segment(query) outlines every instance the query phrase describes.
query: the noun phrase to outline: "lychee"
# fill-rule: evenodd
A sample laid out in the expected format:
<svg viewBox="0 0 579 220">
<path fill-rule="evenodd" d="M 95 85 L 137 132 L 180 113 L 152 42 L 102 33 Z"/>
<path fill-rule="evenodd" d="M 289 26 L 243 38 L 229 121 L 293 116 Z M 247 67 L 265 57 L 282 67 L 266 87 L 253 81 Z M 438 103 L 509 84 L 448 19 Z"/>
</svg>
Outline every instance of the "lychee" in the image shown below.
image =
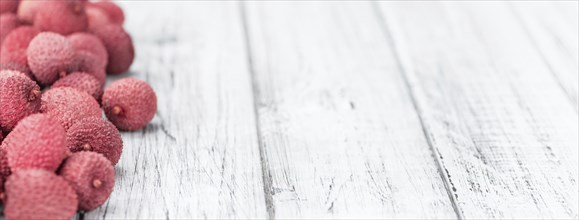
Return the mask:
<svg viewBox="0 0 579 220">
<path fill-rule="evenodd" d="M 6 180 L 6 179 L 11 173 L 10 167 L 9 167 L 7 158 L 6 153 L 6 149 L 5 151 L 4 147 L 0 147 L 0 178 L 4 180 Z M 2 135 L 0 131 L 0 142 L 1 144 Z"/>
<path fill-rule="evenodd" d="M 18 7 L 17 14 L 20 20 L 28 24 L 32 24 L 36 15 L 37 11 L 38 11 L 42 8 L 42 4 L 43 4 L 47 1 L 31 0 L 21 0 L 19 5 Z"/>
<path fill-rule="evenodd" d="M 60 122 L 63 127 L 67 130 L 74 124 L 82 119 L 89 117 L 98 117 L 102 115 L 100 107 L 96 100 L 93 97 L 86 93 L 73 88 L 65 87 L 61 87 L 57 88 L 51 88 L 42 95 L 42 100 L 41 111 L 50 115 Z"/>
<path fill-rule="evenodd" d="M 102 105 L 108 119 L 118 128 L 122 130 L 137 130 L 147 125 L 155 115 L 157 107 L 157 100 L 156 95 L 152 88 L 144 81 L 133 78 L 124 78 L 114 82 L 107 88 L 106 88 L 102 97 Z"/>
<path fill-rule="evenodd" d="M 4 214 L 7 219 L 71 219 L 76 213 L 78 206 L 78 198 L 75 191 L 64 178 L 56 175 L 55 173 L 43 170 L 30 169 L 28 170 L 15 171 L 8 179 L 5 185 L 7 198 L 5 203 Z"/>
<path fill-rule="evenodd" d="M 21 26 L 11 31 L 8 35 L 5 36 L 4 41 L 2 45 L 0 53 L 1 57 L 0 58 L 11 52 L 23 49 L 27 49 L 32 39 L 36 37 L 39 33 L 38 29 L 28 26 Z"/>
<path fill-rule="evenodd" d="M 91 30 L 93 34 L 100 38 L 107 50 L 108 54 L 108 58 L 107 73 L 112 74 L 119 74 L 128 71 L 133 61 L 134 57 L 134 48 L 132 40 L 129 34 L 124 30 L 122 26 L 113 24 L 108 24 L 110 25 L 105 25 L 96 27 Z"/>
<path fill-rule="evenodd" d="M 110 21 L 115 24 L 120 25 L 124 24 L 125 17 L 123 11 L 118 5 L 111 1 L 99 1 L 101 2 L 97 2 L 91 3 L 91 5 L 101 9 L 108 15 Z"/>
<path fill-rule="evenodd" d="M 18 3 L 19 4 L 18 0 L 0 0 L 0 14 L 9 13 L 15 13 L 18 7 Z"/>
<path fill-rule="evenodd" d="M 5 192 L 4 183 L 8 177 L 11 173 L 10 167 L 9 167 L 6 155 L 6 150 L 5 152 L 4 148 L 0 147 L 0 203 L 3 203 L 5 196 Z M 2 141 L 2 132 L 0 132 L 0 144 Z"/>
<path fill-rule="evenodd" d="M 16 15 L 12 13 L 6 13 L 0 15 L 0 46 L 6 36 L 14 29 L 20 24 Z"/>
<path fill-rule="evenodd" d="M 46 1 L 42 6 L 41 10 L 38 10 L 34 18 L 34 26 L 43 31 L 48 31 L 66 35 L 76 32 L 81 32 L 86 30 L 88 26 L 88 21 L 84 9 L 84 2 L 77 0 L 61 0 L 57 1 Z"/>
<path fill-rule="evenodd" d="M 92 4 L 86 4 L 85 11 L 87 15 L 88 21 L 88 29 L 92 29 L 98 26 L 106 25 L 109 24 L 113 24 L 113 23 L 107 12 L 103 9 L 99 7 L 95 6 L 91 3 Z"/>
<path fill-rule="evenodd" d="M 17 71 L 25 74 L 26 76 L 32 80 L 35 80 L 30 69 L 27 64 L 27 60 L 26 51 L 25 49 L 22 49 L 18 50 L 3 54 L 0 54 L 0 70 L 8 70 Z"/>
<path fill-rule="evenodd" d="M 103 154 L 106 158 L 110 160 L 113 165 L 117 164 L 120 158 L 122 152 L 123 146 L 121 135 L 115 126 L 110 122 L 100 117 L 88 117 L 71 126 L 67 132 L 67 139 L 69 148 L 72 152 L 87 151 L 91 151 Z"/>
<path fill-rule="evenodd" d="M 3 147 L 6 151 L 9 166 L 13 172 L 25 169 L 43 169 L 54 172 L 58 167 L 69 152 L 66 141 L 66 133 L 62 126 L 55 120 L 46 114 L 33 114 L 21 120 L 7 136 L 3 142 Z"/>
<path fill-rule="evenodd" d="M 62 177 L 67 180 L 78 195 L 79 205 L 79 209 L 88 211 L 96 209 L 106 201 L 112 193 L 115 181 L 115 171 L 113 166 L 109 160 L 102 155 L 94 152 L 79 152 L 73 154 L 65 160 L 62 167 L 59 172 Z"/>
<path fill-rule="evenodd" d="M 97 37 L 91 34 L 87 33 L 80 32 L 68 36 L 67 38 L 71 43 L 76 51 L 86 51 L 91 53 L 95 55 L 98 59 L 99 64 L 106 66 L 108 59 L 108 54 L 106 49 L 101 40 Z"/>
<path fill-rule="evenodd" d="M 39 86 L 33 81 L 20 72 L 6 70 L 2 70 L 0 73 L 0 127 L 4 132 L 8 132 L 12 130 L 20 120 L 31 114 L 36 113 L 40 110 L 41 105 L 41 101 L 40 97 L 41 93 Z"/>
<path fill-rule="evenodd" d="M 30 43 L 27 50 L 28 64 L 33 74 L 38 82 L 44 85 L 50 85 L 60 77 L 65 75 L 71 71 L 74 63 L 75 53 L 74 49 L 68 40 L 64 36 L 50 32 L 44 32 L 37 35 Z"/>
<path fill-rule="evenodd" d="M 85 92 L 90 95 L 96 100 L 99 101 L 101 96 L 103 92 L 103 85 L 94 76 L 87 73 L 81 72 L 75 72 L 68 75 L 58 80 L 53 84 L 51 88 L 65 87 L 69 87 L 77 89 L 77 90 Z"/>
<path fill-rule="evenodd" d="M 87 51 L 77 51 L 76 54 L 73 66 L 74 71 L 83 72 L 93 75 L 103 86 L 106 81 L 106 59 L 104 62 L 94 54 Z"/>
</svg>

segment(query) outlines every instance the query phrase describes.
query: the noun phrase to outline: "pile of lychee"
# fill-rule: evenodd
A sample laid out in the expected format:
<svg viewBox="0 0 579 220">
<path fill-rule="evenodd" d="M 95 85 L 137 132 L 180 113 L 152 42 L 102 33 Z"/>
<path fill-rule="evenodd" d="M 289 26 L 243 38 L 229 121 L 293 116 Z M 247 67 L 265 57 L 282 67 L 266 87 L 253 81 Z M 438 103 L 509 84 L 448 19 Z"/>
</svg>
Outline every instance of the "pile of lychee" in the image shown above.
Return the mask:
<svg viewBox="0 0 579 220">
<path fill-rule="evenodd" d="M 115 166 L 121 157 L 123 142 L 119 131 L 133 131 L 145 127 L 153 118 L 157 110 L 156 96 L 150 85 L 143 81 L 133 78 L 124 78 L 113 82 L 104 89 L 107 74 L 120 74 L 128 71 L 134 59 L 134 49 L 131 37 L 123 28 L 124 14 L 121 8 L 111 1 L 91 2 L 84 0 L 0 0 L 0 203 L 3 203 L 4 216 L 10 219 L 70 219 L 79 211 L 91 211 L 104 204 L 112 193 L 115 180 Z"/>
</svg>

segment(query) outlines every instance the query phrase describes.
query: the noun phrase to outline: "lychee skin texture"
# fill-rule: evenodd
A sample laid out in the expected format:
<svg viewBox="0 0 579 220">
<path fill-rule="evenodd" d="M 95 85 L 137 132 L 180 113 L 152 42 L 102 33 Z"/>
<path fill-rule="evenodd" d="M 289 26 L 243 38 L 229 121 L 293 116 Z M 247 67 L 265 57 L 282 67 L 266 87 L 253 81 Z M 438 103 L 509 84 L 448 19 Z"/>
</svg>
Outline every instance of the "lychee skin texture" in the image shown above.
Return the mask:
<svg viewBox="0 0 579 220">
<path fill-rule="evenodd" d="M 0 14 L 9 13 L 14 13 L 17 11 L 18 5 L 19 4 L 18 0 L 0 0 Z"/>
<path fill-rule="evenodd" d="M 6 180 L 6 179 L 11 173 L 10 167 L 9 167 L 7 158 L 6 151 L 3 147 L 0 147 L 0 180 Z M 2 135 L 0 131 L 0 142 L 1 144 Z M 0 191 L 3 192 L 1 189 Z"/>
<path fill-rule="evenodd" d="M 123 144 L 122 139 L 120 134 L 116 127 L 110 122 L 100 117 L 89 117 L 80 121 L 71 127 L 67 132 L 67 140 L 69 148 L 71 152 L 90 151 L 102 154 L 115 166 L 118 162 L 122 154 Z"/>
<path fill-rule="evenodd" d="M 77 0 L 60 0 L 58 1 L 47 1 L 43 4 L 41 9 L 37 11 L 34 20 L 34 26 L 43 31 L 48 31 L 66 35 L 87 30 L 88 24 L 87 16 L 84 11 L 84 2 Z"/>
<path fill-rule="evenodd" d="M 100 81 L 93 76 L 87 73 L 81 72 L 75 72 L 60 79 L 53 84 L 51 88 L 66 87 L 74 88 L 80 91 L 86 92 L 88 94 L 92 96 L 95 100 L 99 101 L 102 95 L 103 91 L 103 87 Z"/>
<path fill-rule="evenodd" d="M 77 51 L 73 67 L 74 71 L 83 72 L 93 75 L 103 86 L 106 81 L 106 59 L 104 62 L 94 54 L 87 51 Z"/>
<path fill-rule="evenodd" d="M 108 15 L 110 21 L 114 24 L 121 25 L 124 23 L 125 17 L 123 11 L 118 5 L 111 1 L 99 1 L 101 2 L 96 2 L 91 4 L 91 5 L 101 9 Z"/>
<path fill-rule="evenodd" d="M 40 32 L 35 28 L 28 26 L 21 26 L 11 31 L 4 39 L 4 43 L 3 41 L 0 53 L 2 57 L 6 54 L 15 51 L 23 49 L 27 49 L 32 39 L 36 37 Z"/>
<path fill-rule="evenodd" d="M 33 114 L 21 120 L 12 131 L 7 136 L 3 142 L 3 147 L 6 151 L 9 165 L 13 172 L 25 169 L 43 169 L 54 172 L 59 166 L 69 152 L 66 141 L 66 133 L 62 126 L 55 120 L 48 115 L 44 114 Z"/>
<path fill-rule="evenodd" d="M 44 32 L 37 35 L 30 43 L 27 50 L 28 64 L 38 82 L 44 85 L 50 85 L 56 81 L 60 77 L 71 71 L 75 60 L 75 53 L 74 49 L 68 40 L 64 36 L 50 32 Z"/>
<path fill-rule="evenodd" d="M 2 70 L 0 73 L 0 127 L 2 131 L 7 132 L 11 131 L 19 121 L 29 115 L 39 112 L 41 105 L 41 101 L 40 97 L 41 93 L 39 86 L 33 81 L 20 72 L 6 70 Z"/>
<path fill-rule="evenodd" d="M 108 119 L 119 129 L 130 131 L 139 129 L 144 127 L 151 121 L 155 114 L 157 109 L 157 98 L 155 93 L 151 87 L 144 81 L 133 78 L 123 78 L 112 83 L 109 87 L 105 89 L 102 99 L 102 105 Z"/>
<path fill-rule="evenodd" d="M 28 24 L 32 24 L 36 15 L 37 11 L 38 11 L 42 8 L 42 4 L 43 4 L 47 1 L 31 0 L 21 0 L 19 5 L 18 7 L 17 14 L 20 20 Z"/>
<path fill-rule="evenodd" d="M 6 150 L 5 152 L 4 148 L 0 147 L 0 204 L 3 203 L 5 196 L 5 192 L 4 183 L 8 177 L 11 173 L 10 167 L 9 167 L 6 155 Z M 2 132 L 0 132 L 0 144 L 2 141 Z"/>
<path fill-rule="evenodd" d="M 78 121 L 88 117 L 98 117 L 102 115 L 100 107 L 96 100 L 93 97 L 86 93 L 73 88 L 65 87 L 61 87 L 57 88 L 52 88 L 45 92 L 42 96 L 41 112 L 46 113 L 50 115 L 61 123 L 65 130 L 67 130 Z"/>
<path fill-rule="evenodd" d="M 7 219 L 71 219 L 76 213 L 78 205 L 78 198 L 75 191 L 65 179 L 49 171 L 32 169 L 30 170 L 23 170 L 14 172 L 8 179 L 5 186 L 7 199 L 5 203 L 4 213 Z"/>
<path fill-rule="evenodd" d="M 1 44 L 6 36 L 14 29 L 19 26 L 19 22 L 17 17 L 15 14 L 11 13 L 6 13 L 1 15 L 0 16 L 0 44 Z M 1 3 L 2 0 L 0 0 Z"/>
<path fill-rule="evenodd" d="M 91 3 L 90 4 L 86 4 L 85 11 L 87 15 L 89 26 L 88 24 L 88 29 L 92 29 L 96 27 L 109 24 L 113 24 L 107 12 L 103 9 L 99 7 L 95 6 Z"/>
<path fill-rule="evenodd" d="M 132 40 L 129 34 L 124 30 L 122 26 L 113 24 L 98 26 L 91 30 L 93 34 L 100 38 L 107 50 L 108 54 L 108 58 L 107 73 L 112 74 L 119 74 L 128 71 L 134 59 L 134 48 Z"/>
<path fill-rule="evenodd" d="M 115 181 L 115 173 L 114 168 L 110 161 L 100 154 L 92 152 L 77 152 L 79 153 L 74 153 L 64 162 L 62 167 L 60 170 L 60 175 L 69 182 L 72 187 L 77 193 L 79 201 L 79 209 L 88 211 L 93 210 L 104 204 L 111 194 L 112 193 Z"/>
<path fill-rule="evenodd" d="M 0 55 L 0 70 L 8 70 L 17 71 L 25 74 L 29 79 L 34 80 L 35 80 L 33 75 L 30 69 L 27 64 L 27 60 L 26 49 L 21 49 L 19 50 L 13 51 L 9 53 L 1 54 Z"/>
<path fill-rule="evenodd" d="M 98 59 L 98 63 L 106 66 L 108 59 L 108 54 L 106 49 L 104 45 L 101 40 L 97 37 L 88 33 L 80 32 L 68 36 L 67 38 L 71 43 L 76 51 L 86 51 L 95 55 Z"/>
</svg>

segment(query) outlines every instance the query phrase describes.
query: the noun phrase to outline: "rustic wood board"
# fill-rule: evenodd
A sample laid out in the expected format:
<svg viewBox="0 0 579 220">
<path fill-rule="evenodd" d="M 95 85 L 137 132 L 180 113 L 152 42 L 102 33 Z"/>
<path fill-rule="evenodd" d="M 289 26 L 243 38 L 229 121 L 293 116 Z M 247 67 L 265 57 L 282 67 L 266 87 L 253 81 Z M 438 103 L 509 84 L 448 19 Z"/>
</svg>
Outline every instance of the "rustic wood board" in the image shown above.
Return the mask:
<svg viewBox="0 0 579 220">
<path fill-rule="evenodd" d="M 263 185 L 252 98 L 251 80 L 247 63 L 243 32 L 238 5 L 233 2 L 218 2 L 210 3 L 184 1 L 178 2 L 147 1 L 141 2 L 126 1 L 121 4 L 126 8 L 127 16 L 126 28 L 133 36 L 137 51 L 137 58 L 129 75 L 149 81 L 158 95 L 158 112 L 153 122 L 142 131 L 122 134 L 125 146 L 121 160 L 117 168 L 117 182 L 112 196 L 107 203 L 97 210 L 86 214 L 86 218 L 136 219 L 187 218 L 266 218 Z"/>
<path fill-rule="evenodd" d="M 494 218 L 578 218 L 578 137 L 578 116 L 564 89 L 559 86 L 558 81 L 546 64 L 508 5 L 500 2 L 474 2 L 416 3 L 382 2 L 381 7 L 386 31 L 391 34 L 391 40 L 409 83 L 430 141 L 436 150 L 442 168 L 453 191 L 460 217 L 477 219 Z M 574 73 L 562 71 L 562 75 Z"/>
<path fill-rule="evenodd" d="M 247 2 L 244 8 L 254 77 L 261 141 L 267 174 L 270 182 L 266 182 L 270 217 L 285 219 L 310 217 L 337 218 L 363 217 L 374 218 L 456 218 L 448 195 L 426 140 L 400 71 L 378 22 L 373 6 L 366 2 Z"/>
<path fill-rule="evenodd" d="M 578 83 L 579 31 L 577 2 L 534 3 L 518 2 L 335 2 L 121 1 L 127 16 L 126 28 L 133 36 L 138 55 L 130 73 L 119 77 L 133 76 L 149 81 L 159 95 L 158 114 L 145 130 L 122 134 L 125 146 L 117 171 L 116 191 L 104 206 L 83 216 L 88 219 L 233 218 L 448 218 L 578 218 Z"/>
<path fill-rule="evenodd" d="M 531 36 L 532 43 L 538 50 L 541 57 L 567 94 L 574 107 L 578 110 L 579 54 L 579 17 L 578 15 L 579 1 L 545 2 L 538 1 L 536 2 L 510 2 L 511 6 L 521 23 L 521 27 Z"/>
</svg>

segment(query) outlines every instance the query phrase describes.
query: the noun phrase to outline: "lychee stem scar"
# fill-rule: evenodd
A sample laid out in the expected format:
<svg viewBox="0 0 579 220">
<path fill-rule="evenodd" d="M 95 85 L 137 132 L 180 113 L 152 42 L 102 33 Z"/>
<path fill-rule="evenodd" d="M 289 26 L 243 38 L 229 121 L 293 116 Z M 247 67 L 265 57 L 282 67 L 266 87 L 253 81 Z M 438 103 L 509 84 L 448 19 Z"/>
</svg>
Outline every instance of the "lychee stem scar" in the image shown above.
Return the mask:
<svg viewBox="0 0 579 220">
<path fill-rule="evenodd" d="M 122 108 L 118 106 L 114 106 L 112 110 L 112 114 L 117 115 L 118 115 L 122 112 Z"/>
<path fill-rule="evenodd" d="M 102 181 L 98 179 L 94 179 L 92 184 L 94 188 L 98 188 L 102 186 Z"/>
</svg>

